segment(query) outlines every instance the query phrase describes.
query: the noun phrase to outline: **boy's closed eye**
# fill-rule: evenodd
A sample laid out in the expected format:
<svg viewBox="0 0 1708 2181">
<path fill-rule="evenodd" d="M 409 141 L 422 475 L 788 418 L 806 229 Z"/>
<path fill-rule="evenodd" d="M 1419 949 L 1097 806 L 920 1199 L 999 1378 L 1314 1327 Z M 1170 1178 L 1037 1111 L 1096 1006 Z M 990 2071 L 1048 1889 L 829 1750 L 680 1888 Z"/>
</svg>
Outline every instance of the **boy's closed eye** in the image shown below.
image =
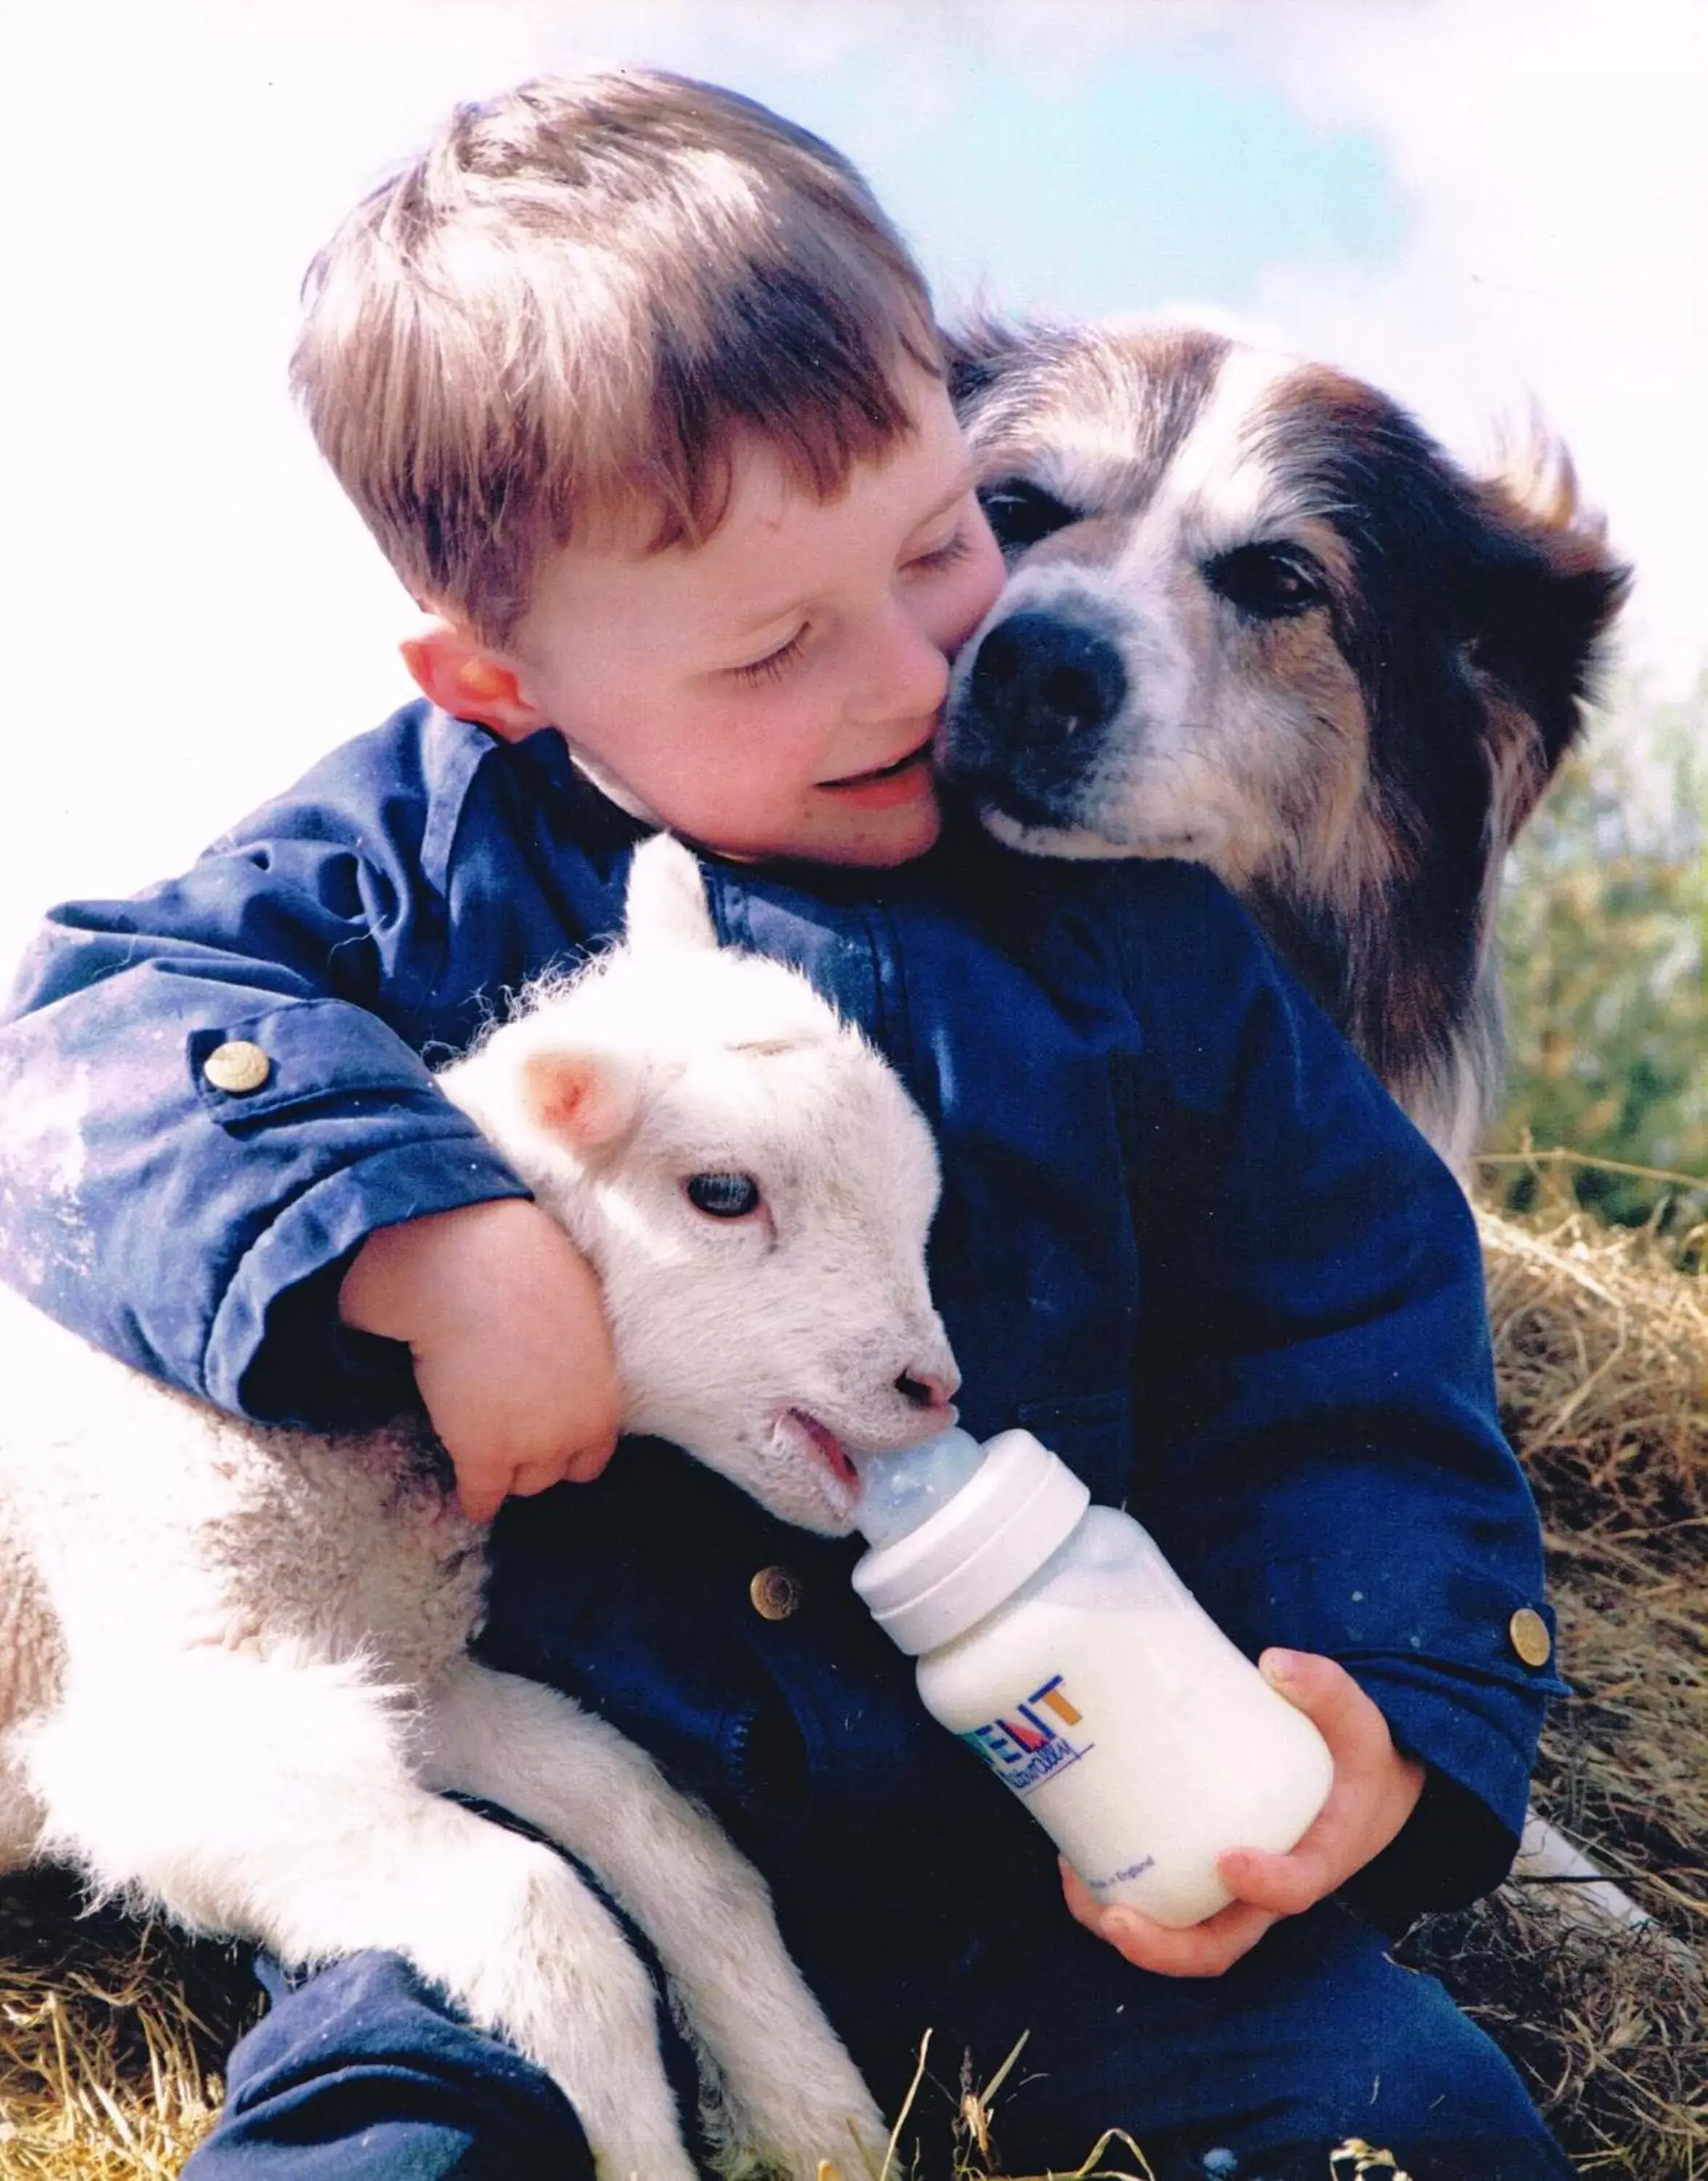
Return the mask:
<svg viewBox="0 0 1708 2181">
<path fill-rule="evenodd" d="M 917 555 L 906 564 L 907 571 L 931 572 L 954 566 L 967 559 L 974 549 L 974 542 L 967 524 L 958 526 L 946 540 Z"/>
<path fill-rule="evenodd" d="M 812 624 L 808 621 L 787 639 L 758 659 L 726 670 L 742 686 L 751 686 L 781 676 L 805 654 Z M 976 548 L 967 522 L 962 522 L 941 542 L 917 552 L 903 563 L 903 574 L 931 574 L 956 566 L 966 560 Z"/>
<path fill-rule="evenodd" d="M 759 659 L 730 669 L 733 679 L 746 687 L 782 676 L 804 654 L 809 624 L 803 624 L 801 629 L 785 641 Z"/>
</svg>

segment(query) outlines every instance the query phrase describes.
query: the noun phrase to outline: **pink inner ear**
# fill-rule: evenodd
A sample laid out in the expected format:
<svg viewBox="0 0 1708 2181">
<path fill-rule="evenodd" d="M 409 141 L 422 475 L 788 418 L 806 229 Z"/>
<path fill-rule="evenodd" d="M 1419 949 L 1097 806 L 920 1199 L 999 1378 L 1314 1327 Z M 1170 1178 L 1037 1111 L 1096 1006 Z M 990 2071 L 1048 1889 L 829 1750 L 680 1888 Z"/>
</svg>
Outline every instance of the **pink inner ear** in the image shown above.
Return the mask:
<svg viewBox="0 0 1708 2181">
<path fill-rule="evenodd" d="M 627 1123 L 630 1104 L 619 1069 L 609 1060 L 582 1052 L 543 1052 L 533 1054 L 523 1063 L 522 1095 L 526 1111 L 541 1128 L 578 1149 L 592 1149 L 614 1138 Z"/>
</svg>

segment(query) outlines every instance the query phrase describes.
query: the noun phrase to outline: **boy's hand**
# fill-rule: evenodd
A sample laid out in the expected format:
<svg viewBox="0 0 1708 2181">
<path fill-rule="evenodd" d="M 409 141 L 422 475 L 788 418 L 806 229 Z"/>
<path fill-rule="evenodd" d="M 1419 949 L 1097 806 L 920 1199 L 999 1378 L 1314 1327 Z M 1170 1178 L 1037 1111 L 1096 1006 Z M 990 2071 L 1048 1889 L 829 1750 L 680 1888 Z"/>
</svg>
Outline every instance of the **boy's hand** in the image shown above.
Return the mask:
<svg viewBox="0 0 1708 2181">
<path fill-rule="evenodd" d="M 1242 1847 L 1219 1858 L 1219 1873 L 1237 1898 L 1198 1925 L 1169 1930 L 1132 1908 L 1105 1907 L 1063 1863 L 1064 1891 L 1073 1915 L 1137 1966 L 1156 1974 L 1186 1977 L 1219 1975 L 1247 1952 L 1279 1918 L 1301 1913 L 1331 1892 L 1392 1841 L 1411 1814 L 1424 1786 L 1424 1766 L 1395 1750 L 1383 1714 L 1342 1666 L 1327 1657 L 1270 1648 L 1258 1661 L 1267 1680 L 1318 1725 L 1334 1759 L 1334 1781 L 1324 1808 L 1294 1848 L 1284 1855 Z"/>
<path fill-rule="evenodd" d="M 615 1447 L 622 1404 L 600 1289 L 592 1270 L 554 1220 L 527 1200 L 505 1199 L 477 1204 L 377 1230 L 364 1243 L 340 1286 L 339 1311 L 345 1323 L 408 1344 L 421 1400 L 455 1468 L 459 1500 L 471 1521 L 488 1521 L 509 1494 L 536 1494 L 562 1480 L 588 1482 L 603 1470 Z"/>
</svg>

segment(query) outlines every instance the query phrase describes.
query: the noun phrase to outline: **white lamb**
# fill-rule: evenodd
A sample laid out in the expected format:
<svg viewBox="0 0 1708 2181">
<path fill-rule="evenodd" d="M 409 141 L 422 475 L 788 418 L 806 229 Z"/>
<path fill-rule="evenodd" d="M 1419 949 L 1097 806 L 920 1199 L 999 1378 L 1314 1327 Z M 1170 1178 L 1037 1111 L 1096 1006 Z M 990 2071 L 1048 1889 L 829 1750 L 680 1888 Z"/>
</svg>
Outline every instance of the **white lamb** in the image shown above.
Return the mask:
<svg viewBox="0 0 1708 2181">
<path fill-rule="evenodd" d="M 855 2168 L 884 2141 L 871 2096 L 781 1946 L 762 1882 L 712 1822 L 614 1730 L 550 1690 L 479 1665 L 466 1651 L 482 1615 L 483 1538 L 449 1499 L 444 1459 L 421 1427 L 332 1437 L 243 1424 L 100 1356 L 8 1295 L 0 1322 L 0 1862 L 53 1858 L 196 1929 L 251 1938 L 295 1963 L 390 1948 L 551 2073 L 576 2106 L 604 2175 L 691 2181 L 675 2105 L 658 2060 L 651 1983 L 608 1911 L 565 1859 L 433 1792 L 488 1797 L 580 1856 L 653 1941 L 700 2047 L 725 2167 L 813 2179 L 823 2159 Z M 923 1271 L 938 1174 L 928 1132 L 886 1065 L 791 970 L 718 949 L 692 859 L 664 839 L 636 855 L 626 942 L 497 1032 L 442 1079 L 600 1271 L 633 1429 L 674 1439 L 789 1520 L 833 1534 L 849 1527 L 853 1475 L 840 1443 L 894 1448 L 934 1427 L 956 1375 Z"/>
</svg>

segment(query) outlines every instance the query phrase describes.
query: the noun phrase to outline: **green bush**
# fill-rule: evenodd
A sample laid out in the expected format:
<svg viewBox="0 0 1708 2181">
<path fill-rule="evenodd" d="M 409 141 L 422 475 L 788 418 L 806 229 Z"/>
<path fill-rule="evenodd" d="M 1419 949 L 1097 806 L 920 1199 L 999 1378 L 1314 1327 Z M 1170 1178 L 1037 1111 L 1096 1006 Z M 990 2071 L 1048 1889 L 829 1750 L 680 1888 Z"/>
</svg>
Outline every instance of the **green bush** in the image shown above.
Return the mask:
<svg viewBox="0 0 1708 2181">
<path fill-rule="evenodd" d="M 1584 751 L 1573 757 L 1509 863 L 1500 916 L 1509 1038 L 1508 1099 L 1490 1148 L 1567 1147 L 1588 1157 L 1573 1169 L 1579 1201 L 1610 1220 L 1638 1224 L 1655 1216 L 1681 1230 L 1708 1217 L 1708 859 L 1704 842 L 1705 772 L 1700 751 L 1707 680 L 1692 702 L 1661 709 L 1631 697 L 1608 711 Z M 1524 1208 L 1539 1190 L 1538 1169 L 1502 1164 L 1489 1169 L 1514 1207 Z M 1646 1176 L 1618 1171 L 1622 1166 L 1657 1170 Z"/>
</svg>

